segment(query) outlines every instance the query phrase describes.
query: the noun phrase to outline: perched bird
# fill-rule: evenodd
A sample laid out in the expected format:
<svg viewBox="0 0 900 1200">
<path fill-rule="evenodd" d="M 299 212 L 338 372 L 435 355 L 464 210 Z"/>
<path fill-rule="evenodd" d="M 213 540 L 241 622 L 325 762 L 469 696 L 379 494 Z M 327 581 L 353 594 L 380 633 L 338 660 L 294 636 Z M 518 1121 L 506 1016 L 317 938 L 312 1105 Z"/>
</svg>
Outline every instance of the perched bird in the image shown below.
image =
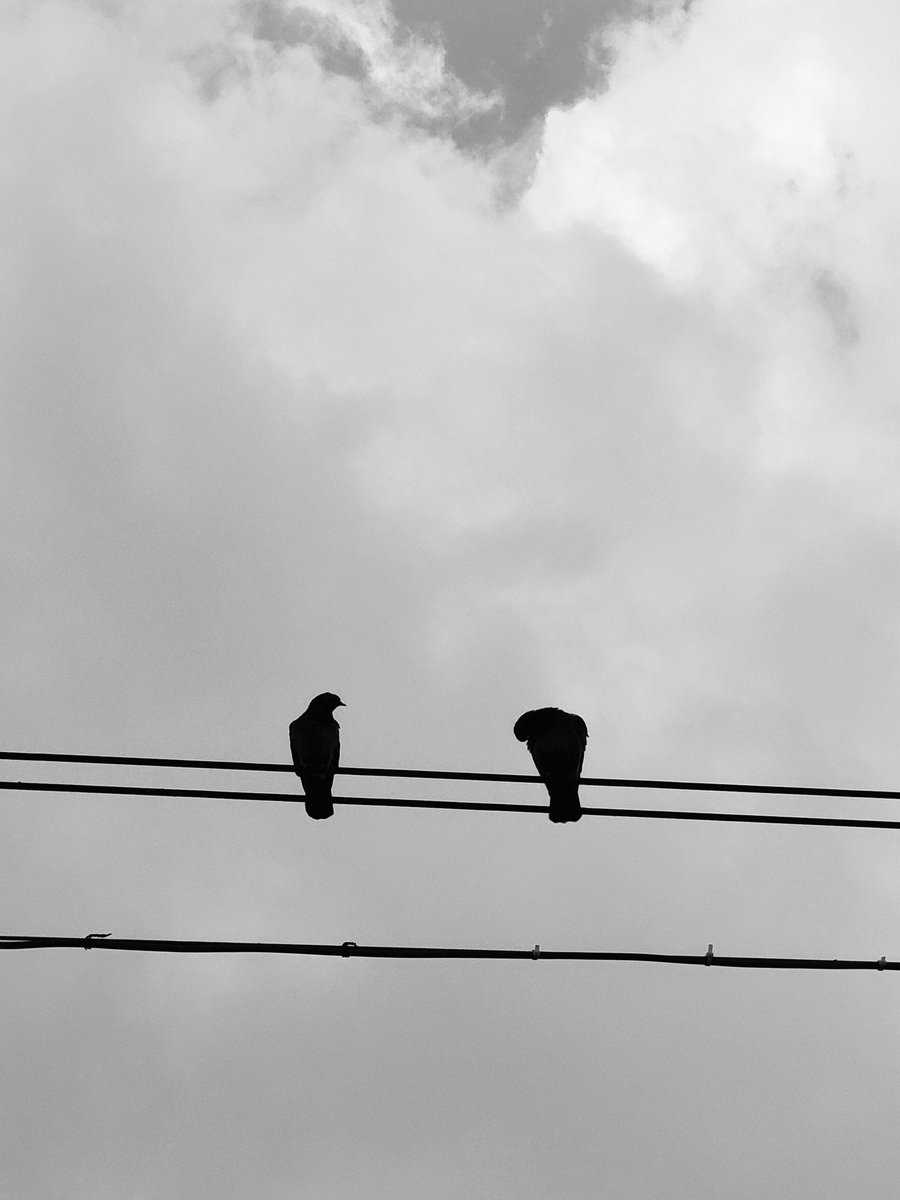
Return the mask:
<svg viewBox="0 0 900 1200">
<path fill-rule="evenodd" d="M 525 742 L 549 794 L 549 817 L 552 822 L 578 821 L 582 814 L 578 793 L 578 787 L 588 734 L 586 724 L 580 716 L 552 707 L 525 712 L 515 723 L 513 731 L 517 740 Z"/>
<path fill-rule="evenodd" d="M 289 726 L 290 744 L 295 773 L 299 776 L 306 799 L 305 804 L 307 814 L 314 819 L 324 819 L 333 816 L 332 788 L 335 772 L 339 764 L 340 746 L 339 725 L 333 715 L 334 710 L 344 704 L 337 695 L 326 691 L 313 698 L 305 711 Z"/>
</svg>

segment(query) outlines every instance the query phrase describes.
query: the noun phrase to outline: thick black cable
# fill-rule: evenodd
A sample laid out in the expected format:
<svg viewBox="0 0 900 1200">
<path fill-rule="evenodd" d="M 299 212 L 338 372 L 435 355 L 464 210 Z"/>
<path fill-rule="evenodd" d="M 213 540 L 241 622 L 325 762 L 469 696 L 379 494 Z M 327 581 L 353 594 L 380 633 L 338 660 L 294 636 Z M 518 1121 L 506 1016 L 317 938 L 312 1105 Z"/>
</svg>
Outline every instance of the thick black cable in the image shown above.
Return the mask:
<svg viewBox="0 0 900 1200">
<path fill-rule="evenodd" d="M 900 799 L 900 791 L 767 785 L 593 777 L 583 777 L 580 782 L 584 786 L 752 793 L 894 799 Z M 208 760 L 76 755 L 0 751 L 0 759 L 26 761 L 107 764 L 198 769 L 257 771 L 293 773 L 294 769 L 290 764 Z M 415 778 L 525 783 L 541 783 L 539 777 L 534 775 L 371 768 L 338 767 L 338 774 L 374 777 Z"/>
<path fill-rule="evenodd" d="M 385 946 L 369 946 L 348 942 L 340 944 L 319 944 L 114 938 L 107 934 L 89 934 L 84 937 L 49 937 L 22 935 L 0 935 L 0 949 L 17 950 L 61 948 L 167 953 L 247 953 L 290 955 L 309 955 L 356 958 L 539 960 L 651 962 L 736 968 L 847 970 L 900 970 L 900 961 L 858 960 L 725 956 L 714 955 L 711 945 L 705 954 L 681 955 L 626 952 L 544 950 L 539 945 L 526 949 L 501 949 Z"/>
<path fill-rule="evenodd" d="M 582 815 L 673 820 L 860 828 L 900 829 L 900 821 L 853 818 L 790 816 L 775 814 L 733 813 L 717 813 L 675 810 L 618 808 L 612 807 L 582 807 Z M 303 794 L 163 788 L 37 782 L 31 781 L 0 781 L 0 790 L 13 790 L 91 794 L 147 796 L 165 798 L 213 799 L 297 803 L 303 801 Z M 390 807 L 548 814 L 548 806 L 469 801 L 333 796 L 334 804 L 380 807 Z"/>
</svg>

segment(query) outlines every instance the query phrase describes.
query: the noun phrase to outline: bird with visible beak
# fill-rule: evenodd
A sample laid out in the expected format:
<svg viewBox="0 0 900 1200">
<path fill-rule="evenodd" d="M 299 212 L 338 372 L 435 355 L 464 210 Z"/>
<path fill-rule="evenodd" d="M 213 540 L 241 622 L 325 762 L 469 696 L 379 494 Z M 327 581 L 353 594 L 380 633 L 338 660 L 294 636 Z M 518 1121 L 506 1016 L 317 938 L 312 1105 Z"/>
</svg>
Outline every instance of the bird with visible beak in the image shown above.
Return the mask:
<svg viewBox="0 0 900 1200">
<path fill-rule="evenodd" d="M 289 725 L 290 745 L 294 769 L 300 780 L 305 796 L 306 813 L 313 819 L 326 819 L 333 815 L 332 789 L 334 776 L 339 764 L 340 750 L 340 727 L 333 715 L 335 709 L 345 704 L 335 693 L 325 692 L 313 697 L 306 710 Z"/>
</svg>

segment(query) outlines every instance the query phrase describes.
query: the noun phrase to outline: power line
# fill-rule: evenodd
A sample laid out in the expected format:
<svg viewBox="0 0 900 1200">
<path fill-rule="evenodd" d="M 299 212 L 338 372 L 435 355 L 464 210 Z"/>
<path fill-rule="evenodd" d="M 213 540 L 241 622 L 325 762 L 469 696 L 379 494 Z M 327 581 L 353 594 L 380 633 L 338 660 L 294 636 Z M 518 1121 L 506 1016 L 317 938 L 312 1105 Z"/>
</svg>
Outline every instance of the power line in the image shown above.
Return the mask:
<svg viewBox="0 0 900 1200">
<path fill-rule="evenodd" d="M 241 953 L 326 956 L 350 958 L 539 960 L 650 962 L 737 968 L 900 971 L 899 961 L 856 959 L 851 960 L 831 959 L 758 957 L 714 955 L 712 943 L 703 955 L 682 955 L 629 952 L 543 950 L 538 944 L 529 949 L 503 949 L 400 946 L 365 946 L 349 941 L 339 944 L 320 944 L 113 938 L 108 933 L 95 933 L 80 937 L 48 937 L 21 935 L 0 935 L 0 950 L 22 950 L 56 948 L 74 948 L 162 953 Z"/>
<path fill-rule="evenodd" d="M 813 787 L 594 777 L 583 777 L 580 782 L 583 786 L 751 793 L 893 799 L 900 799 L 900 791 Z M 0 758 L 5 760 L 126 765 L 194 769 L 237 770 L 294 773 L 293 765 L 286 764 L 188 759 L 75 755 L 0 751 Z M 492 782 L 541 783 L 540 777 L 534 775 L 371 768 L 338 767 L 337 774 L 376 777 L 441 779 Z"/>
<path fill-rule="evenodd" d="M 582 815 L 653 819 L 856 828 L 900 829 L 900 821 L 855 818 L 813 817 L 772 814 L 734 813 L 714 813 L 694 811 L 605 807 L 582 807 Z M 274 792 L 235 791 L 57 783 L 26 781 L 0 781 L 0 790 L 13 790 L 91 794 L 149 796 L 153 797 L 296 803 L 304 801 L 303 795 Z M 418 799 L 333 796 L 334 804 L 365 806 L 547 814 L 549 807 L 508 803 Z"/>
</svg>

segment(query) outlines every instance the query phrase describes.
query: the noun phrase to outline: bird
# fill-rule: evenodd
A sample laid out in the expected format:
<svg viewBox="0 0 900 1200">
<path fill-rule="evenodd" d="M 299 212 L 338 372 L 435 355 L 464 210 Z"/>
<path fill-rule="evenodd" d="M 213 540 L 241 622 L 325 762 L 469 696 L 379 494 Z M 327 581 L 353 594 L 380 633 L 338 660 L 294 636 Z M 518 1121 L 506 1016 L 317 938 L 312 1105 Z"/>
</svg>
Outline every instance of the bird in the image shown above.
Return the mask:
<svg viewBox="0 0 900 1200">
<path fill-rule="evenodd" d="M 549 794 L 549 817 L 552 822 L 561 823 L 580 820 L 582 813 L 578 793 L 578 788 L 588 733 L 584 720 L 578 715 L 566 712 L 556 707 L 547 707 L 523 713 L 514 724 L 513 733 L 518 740 L 525 742 Z"/>
<path fill-rule="evenodd" d="M 305 711 L 290 724 L 289 731 L 291 752 L 295 773 L 299 776 L 305 797 L 306 812 L 312 819 L 325 819 L 333 816 L 332 786 L 340 755 L 340 727 L 333 715 L 335 709 L 345 704 L 335 693 L 325 692 L 313 697 Z"/>
</svg>

